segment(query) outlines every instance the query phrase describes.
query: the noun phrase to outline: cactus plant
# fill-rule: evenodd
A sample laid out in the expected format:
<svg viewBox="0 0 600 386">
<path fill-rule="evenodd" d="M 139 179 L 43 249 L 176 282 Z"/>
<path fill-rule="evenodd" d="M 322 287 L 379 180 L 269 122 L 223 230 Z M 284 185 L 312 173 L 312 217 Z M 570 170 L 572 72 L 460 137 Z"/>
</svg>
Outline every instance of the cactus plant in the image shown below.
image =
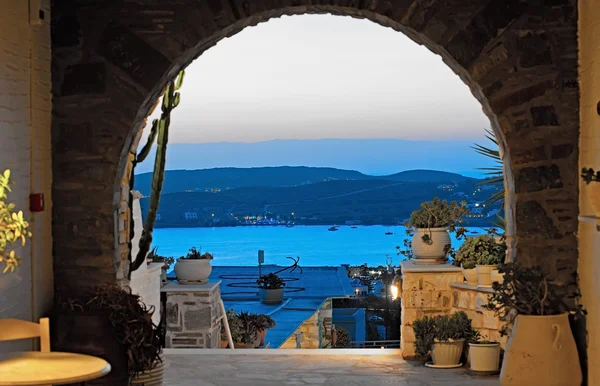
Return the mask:
<svg viewBox="0 0 600 386">
<path fill-rule="evenodd" d="M 9 270 L 13 272 L 15 268 L 19 266 L 19 257 L 17 257 L 14 249 L 10 248 L 10 245 L 20 242 L 23 247 L 26 243 L 26 239 L 31 237 L 31 233 L 27 230 L 29 223 L 24 219 L 22 211 L 14 212 L 15 204 L 5 202 L 8 198 L 8 192 L 11 192 L 10 186 L 11 182 L 10 177 L 10 170 L 6 169 L 0 176 L 0 263 L 4 263 L 3 274 Z"/>
<path fill-rule="evenodd" d="M 184 77 L 184 71 L 182 70 L 174 81 L 170 82 L 163 97 L 161 108 L 162 112 L 160 118 L 153 121 L 150 135 L 146 144 L 137 156 L 133 163 L 133 169 L 139 163 L 146 159 L 155 140 L 157 141 L 157 148 L 153 173 L 151 194 L 149 208 L 145 220 L 141 237 L 139 243 L 139 250 L 135 258 L 131 257 L 131 262 L 130 273 L 136 270 L 145 262 L 152 243 L 152 235 L 161 193 L 165 171 L 166 153 L 168 141 L 168 135 L 172 110 L 176 108 L 180 102 L 180 93 L 176 92 L 181 88 Z M 130 195 L 130 208 L 132 199 Z M 133 170 L 130 177 L 134 176 Z M 133 232 L 130 237 L 133 238 Z"/>
</svg>

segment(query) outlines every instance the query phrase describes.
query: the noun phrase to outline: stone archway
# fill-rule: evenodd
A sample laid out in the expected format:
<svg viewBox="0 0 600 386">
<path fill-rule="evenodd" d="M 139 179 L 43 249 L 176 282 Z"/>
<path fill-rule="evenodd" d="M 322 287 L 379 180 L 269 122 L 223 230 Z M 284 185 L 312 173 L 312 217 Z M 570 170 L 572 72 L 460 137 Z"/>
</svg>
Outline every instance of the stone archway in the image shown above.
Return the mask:
<svg viewBox="0 0 600 386">
<path fill-rule="evenodd" d="M 404 0 L 394 1 L 372 0 L 211 0 L 203 2 L 192 0 L 149 0 L 98 2 L 72 0 L 53 3 L 53 177 L 53 226 L 56 293 L 76 291 L 91 284 L 123 280 L 127 272 L 127 224 L 119 219 L 125 216 L 128 185 L 122 185 L 131 171 L 130 164 L 144 119 L 169 80 L 181 69 L 222 38 L 231 36 L 248 26 L 284 15 L 327 13 L 367 19 L 403 33 L 440 56 L 465 82 L 482 105 L 502 143 L 507 171 L 509 235 L 513 258 L 525 264 L 542 264 L 561 282 L 572 283 L 577 267 L 578 153 L 579 107 L 577 73 L 577 4 L 575 0 L 543 1 L 506 0 L 466 1 Z"/>
</svg>

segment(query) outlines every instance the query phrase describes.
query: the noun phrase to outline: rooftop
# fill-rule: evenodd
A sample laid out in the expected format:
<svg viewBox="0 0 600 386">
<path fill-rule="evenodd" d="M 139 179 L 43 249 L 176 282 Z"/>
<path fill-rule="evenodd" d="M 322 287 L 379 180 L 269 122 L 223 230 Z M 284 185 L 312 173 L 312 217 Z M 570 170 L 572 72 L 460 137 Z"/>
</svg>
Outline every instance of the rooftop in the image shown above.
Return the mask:
<svg viewBox="0 0 600 386">
<path fill-rule="evenodd" d="M 214 266 L 209 281 L 221 281 L 221 294 L 226 308 L 269 315 L 276 322 L 276 326 L 268 331 L 265 340 L 273 349 L 282 345 L 304 321 L 308 319 L 329 299 L 349 296 L 355 294 L 344 267 L 308 267 L 298 268 L 292 272 L 286 271 L 279 274 L 286 282 L 283 303 L 276 305 L 266 305 L 261 303 L 256 289 L 256 280 L 258 276 L 258 266 Z M 263 274 L 279 271 L 285 267 L 274 265 L 263 265 L 261 269 Z"/>
<path fill-rule="evenodd" d="M 170 351 L 166 354 L 164 386 L 218 386 L 241 385 L 247 386 L 296 385 L 360 386 L 367 385 L 428 386 L 500 386 L 498 378 L 469 375 L 464 368 L 453 370 L 443 370 L 429 369 L 403 360 L 396 350 L 361 350 L 360 354 L 348 354 L 346 350 L 260 350 L 261 354 L 248 353 L 256 350 L 237 350 L 235 354 L 224 353 L 230 350 L 203 350 L 210 355 L 174 354 Z M 312 351 L 307 355 L 296 354 L 300 351 L 305 352 Z M 371 354 L 384 351 L 384 355 Z M 313 355 L 315 351 L 322 355 Z M 284 351 L 296 352 L 288 354 Z"/>
</svg>

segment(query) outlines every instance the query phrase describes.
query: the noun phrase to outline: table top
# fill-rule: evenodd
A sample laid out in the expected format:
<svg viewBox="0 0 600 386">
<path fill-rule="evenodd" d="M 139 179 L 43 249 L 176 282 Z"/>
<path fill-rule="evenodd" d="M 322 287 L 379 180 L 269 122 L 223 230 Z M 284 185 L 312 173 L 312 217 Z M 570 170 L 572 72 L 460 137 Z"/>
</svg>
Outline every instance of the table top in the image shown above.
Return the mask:
<svg viewBox="0 0 600 386">
<path fill-rule="evenodd" d="M 108 362 L 100 358 L 81 354 L 57 352 L 13 352 L 0 355 L 0 386 L 9 385 L 25 385 L 29 386 L 42 385 L 59 385 L 72 383 L 83 382 L 101 377 L 107 374 L 112 370 Z"/>
</svg>

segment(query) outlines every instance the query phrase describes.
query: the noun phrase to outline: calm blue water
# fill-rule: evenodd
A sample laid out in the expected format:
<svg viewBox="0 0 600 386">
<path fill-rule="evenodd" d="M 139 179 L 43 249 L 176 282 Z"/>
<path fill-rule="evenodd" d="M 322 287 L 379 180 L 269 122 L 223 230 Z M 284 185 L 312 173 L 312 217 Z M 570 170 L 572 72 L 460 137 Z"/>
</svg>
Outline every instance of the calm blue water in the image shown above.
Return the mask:
<svg viewBox="0 0 600 386">
<path fill-rule="evenodd" d="M 391 256 L 393 265 L 398 266 L 401 256 L 396 255 L 396 246 L 401 245 L 406 235 L 404 226 L 391 227 L 383 226 L 358 226 L 355 230 L 348 226 L 340 226 L 338 231 L 332 232 L 328 231 L 328 226 L 297 226 L 290 228 L 275 226 L 196 228 L 156 228 L 153 233 L 153 246 L 157 246 L 160 255 L 178 257 L 187 253 L 191 246 L 201 247 L 203 252 L 212 252 L 215 257 L 212 264 L 216 266 L 253 265 L 257 264 L 257 252 L 260 248 L 265 251 L 265 264 L 287 265 L 290 261 L 286 256 L 300 257 L 300 266 L 337 266 L 342 264 L 359 265 L 366 263 L 370 266 L 386 265 L 386 255 Z M 483 233 L 482 228 L 470 228 L 474 232 Z M 384 235 L 387 230 L 395 233 L 392 235 Z M 454 240 L 453 245 L 457 247 L 460 243 Z"/>
</svg>

